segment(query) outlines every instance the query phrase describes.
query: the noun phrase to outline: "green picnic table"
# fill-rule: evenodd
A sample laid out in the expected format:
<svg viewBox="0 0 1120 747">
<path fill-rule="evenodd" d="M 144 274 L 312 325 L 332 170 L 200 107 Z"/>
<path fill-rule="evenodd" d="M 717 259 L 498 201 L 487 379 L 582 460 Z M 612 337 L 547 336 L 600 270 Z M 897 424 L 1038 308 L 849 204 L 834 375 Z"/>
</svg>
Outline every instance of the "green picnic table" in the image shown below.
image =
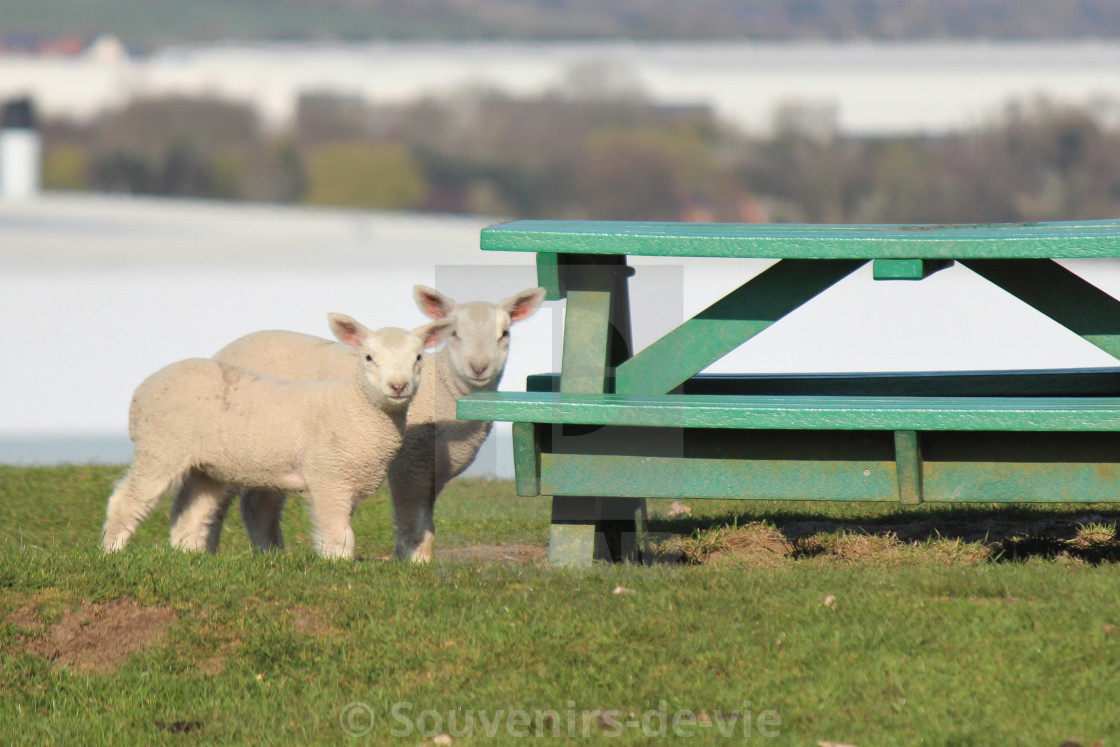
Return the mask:
<svg viewBox="0 0 1120 747">
<path fill-rule="evenodd" d="M 646 524 L 645 498 L 688 498 L 938 502 L 1100 502 L 1120 500 L 1120 368 L 949 373 L 754 375 L 701 374 L 709 365 L 870 261 L 876 281 L 917 281 L 958 262 L 1110 354 L 1120 358 L 1120 302 L 1054 260 L 1070 258 L 1120 258 L 1120 221 L 968 225 L 762 225 L 524 220 L 482 230 L 483 250 L 535 252 L 539 279 L 551 300 L 567 299 L 561 370 L 529 377 L 526 392 L 485 392 L 458 400 L 460 419 L 512 421 L 517 494 L 553 496 L 550 560 L 564 564 L 639 558 Z M 779 261 L 640 351 L 632 351 L 629 294 L 629 256 L 771 258 Z"/>
</svg>

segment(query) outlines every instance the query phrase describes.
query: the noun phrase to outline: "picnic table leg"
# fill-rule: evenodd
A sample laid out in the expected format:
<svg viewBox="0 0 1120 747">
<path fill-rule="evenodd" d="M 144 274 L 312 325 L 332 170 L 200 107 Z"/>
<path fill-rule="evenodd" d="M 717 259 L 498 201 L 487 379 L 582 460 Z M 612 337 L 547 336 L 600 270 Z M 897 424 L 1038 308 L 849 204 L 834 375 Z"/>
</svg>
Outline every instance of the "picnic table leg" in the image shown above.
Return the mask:
<svg viewBox="0 0 1120 747">
<path fill-rule="evenodd" d="M 583 264 L 563 266 L 567 301 L 561 381 L 561 391 L 569 393 L 602 393 L 609 390 L 614 367 L 630 357 L 632 342 L 627 281 L 632 272 L 622 257 L 605 257 L 597 264 Z M 641 559 L 646 515 L 645 499 L 639 498 L 604 498 L 596 496 L 560 496 L 553 497 L 549 558 L 552 563 L 564 565 L 586 565 L 597 559 L 617 561 Z"/>
</svg>

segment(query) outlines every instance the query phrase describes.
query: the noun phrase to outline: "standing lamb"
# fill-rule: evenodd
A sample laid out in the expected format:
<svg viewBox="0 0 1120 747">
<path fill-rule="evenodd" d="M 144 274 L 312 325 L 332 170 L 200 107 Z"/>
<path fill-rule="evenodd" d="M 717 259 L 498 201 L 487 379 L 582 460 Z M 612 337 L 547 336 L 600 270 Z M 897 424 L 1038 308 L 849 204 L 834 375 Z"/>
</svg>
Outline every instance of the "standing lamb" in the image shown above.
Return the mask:
<svg viewBox="0 0 1120 747">
<path fill-rule="evenodd" d="M 222 521 L 232 495 L 228 486 L 302 492 L 308 495 L 314 526 L 314 546 L 320 555 L 331 558 L 353 558 L 355 541 L 349 521 L 359 499 L 378 489 L 403 441 L 407 409 L 419 385 L 423 349 L 438 344 L 455 326 L 449 321 L 436 321 L 410 332 L 395 328 L 370 331 L 348 316 L 330 315 L 333 333 L 354 351 L 343 377 L 324 381 L 282 381 L 210 359 L 190 359 L 167 366 L 144 381 L 133 396 L 130 412 L 130 434 L 136 446 L 133 465 L 109 499 L 102 543 L 106 553 L 121 549 L 161 496 L 178 478 L 186 481 L 172 508 L 171 544 L 189 550 L 216 549 Z"/>
<path fill-rule="evenodd" d="M 404 445 L 390 466 L 388 476 L 397 531 L 396 557 L 419 562 L 431 561 L 434 543 L 434 502 L 445 485 L 471 465 L 491 428 L 490 422 L 459 421 L 456 416 L 456 399 L 474 392 L 497 389 L 508 355 L 511 325 L 532 315 L 544 299 L 544 288 L 531 288 L 495 304 L 480 302 L 458 304 L 432 288 L 416 286 L 413 294 L 421 310 L 432 319 L 453 321 L 454 329 L 442 351 L 427 355 L 418 391 L 409 409 Z M 214 359 L 286 379 L 317 379 L 333 377 L 353 366 L 354 352 L 349 348 L 317 337 L 290 332 L 270 331 L 249 334 L 217 352 Z M 282 489 L 242 491 L 240 503 L 250 540 L 262 551 L 283 547 L 280 523 L 285 495 Z"/>
</svg>

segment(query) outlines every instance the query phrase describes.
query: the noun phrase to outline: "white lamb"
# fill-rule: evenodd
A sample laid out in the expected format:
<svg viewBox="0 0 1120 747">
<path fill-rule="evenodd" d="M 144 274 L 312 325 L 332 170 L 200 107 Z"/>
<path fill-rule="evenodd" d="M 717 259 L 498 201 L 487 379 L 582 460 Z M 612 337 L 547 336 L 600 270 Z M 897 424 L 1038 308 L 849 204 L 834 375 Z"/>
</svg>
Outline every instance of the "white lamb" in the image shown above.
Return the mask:
<svg viewBox="0 0 1120 747">
<path fill-rule="evenodd" d="M 458 304 L 432 288 L 416 286 L 413 294 L 421 310 L 432 319 L 451 321 L 455 327 L 442 351 L 427 355 L 418 391 L 409 409 L 404 445 L 390 466 L 388 475 L 397 532 L 396 557 L 419 562 L 431 561 L 434 544 L 433 504 L 444 486 L 472 463 L 491 428 L 490 422 L 459 421 L 456 416 L 456 399 L 476 391 L 496 390 L 508 357 L 510 325 L 533 314 L 544 298 L 544 288 L 528 289 L 496 304 L 477 302 Z M 282 331 L 264 331 L 238 339 L 217 353 L 214 359 L 285 379 L 318 379 L 334 377 L 354 366 L 354 350 L 314 336 Z M 260 550 L 282 549 L 281 516 L 286 493 L 279 486 L 275 489 L 243 491 L 239 502 L 250 539 Z M 195 520 L 204 524 L 208 517 L 200 515 Z"/>
<path fill-rule="evenodd" d="M 185 483 L 172 508 L 171 544 L 187 550 L 216 549 L 222 521 L 233 494 L 228 485 L 306 493 L 315 527 L 314 545 L 322 557 L 353 558 L 355 543 L 350 521 L 358 500 L 378 489 L 403 440 L 407 408 L 419 385 L 423 349 L 438 344 L 455 326 L 449 320 L 436 321 L 410 332 L 395 328 L 370 331 L 349 317 L 330 315 L 333 332 L 353 350 L 347 370 L 328 381 L 282 381 L 210 359 L 190 359 L 167 366 L 144 381 L 134 395 L 130 411 L 130 434 L 136 446 L 133 466 L 109 499 L 102 546 L 107 553 L 121 549 L 170 484 L 182 478 Z"/>
</svg>

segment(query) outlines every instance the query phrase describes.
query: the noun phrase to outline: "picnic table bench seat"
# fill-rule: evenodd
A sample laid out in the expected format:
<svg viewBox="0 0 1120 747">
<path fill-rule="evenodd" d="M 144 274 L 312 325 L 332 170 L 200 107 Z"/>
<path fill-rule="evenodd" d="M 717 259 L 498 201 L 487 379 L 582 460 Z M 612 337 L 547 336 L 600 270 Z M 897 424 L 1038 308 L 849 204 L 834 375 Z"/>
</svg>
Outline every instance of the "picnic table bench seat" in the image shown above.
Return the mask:
<svg viewBox="0 0 1120 747">
<path fill-rule="evenodd" d="M 458 410 L 462 419 L 577 425 L 747 429 L 820 430 L 992 431 L 1097 431 L 1120 430 L 1120 397 L 943 397 L 719 395 L 642 395 L 487 392 L 474 395 Z"/>
<path fill-rule="evenodd" d="M 908 504 L 928 502 L 1094 502 L 1120 486 L 1120 396 L 1079 395 L 1070 392 L 1062 396 L 922 396 L 775 394 L 680 394 L 658 395 L 569 394 L 547 391 L 479 393 L 461 401 L 460 418 L 513 421 L 517 492 L 521 495 L 593 495 L 618 497 L 892 501 Z M 876 377 L 903 387 L 905 376 L 839 377 L 848 388 L 871 387 Z M 1017 372 L 1009 375 L 1029 391 L 1059 373 Z M 1087 384 L 1117 383 L 1117 370 L 1071 374 Z M 781 377 L 765 377 L 765 386 L 794 389 L 814 382 L 813 376 L 782 383 Z M 949 375 L 939 384 L 984 382 L 989 375 Z M 927 384 L 940 378 L 926 374 L 914 378 Z M 538 385 L 553 377 L 535 377 Z"/>
</svg>

